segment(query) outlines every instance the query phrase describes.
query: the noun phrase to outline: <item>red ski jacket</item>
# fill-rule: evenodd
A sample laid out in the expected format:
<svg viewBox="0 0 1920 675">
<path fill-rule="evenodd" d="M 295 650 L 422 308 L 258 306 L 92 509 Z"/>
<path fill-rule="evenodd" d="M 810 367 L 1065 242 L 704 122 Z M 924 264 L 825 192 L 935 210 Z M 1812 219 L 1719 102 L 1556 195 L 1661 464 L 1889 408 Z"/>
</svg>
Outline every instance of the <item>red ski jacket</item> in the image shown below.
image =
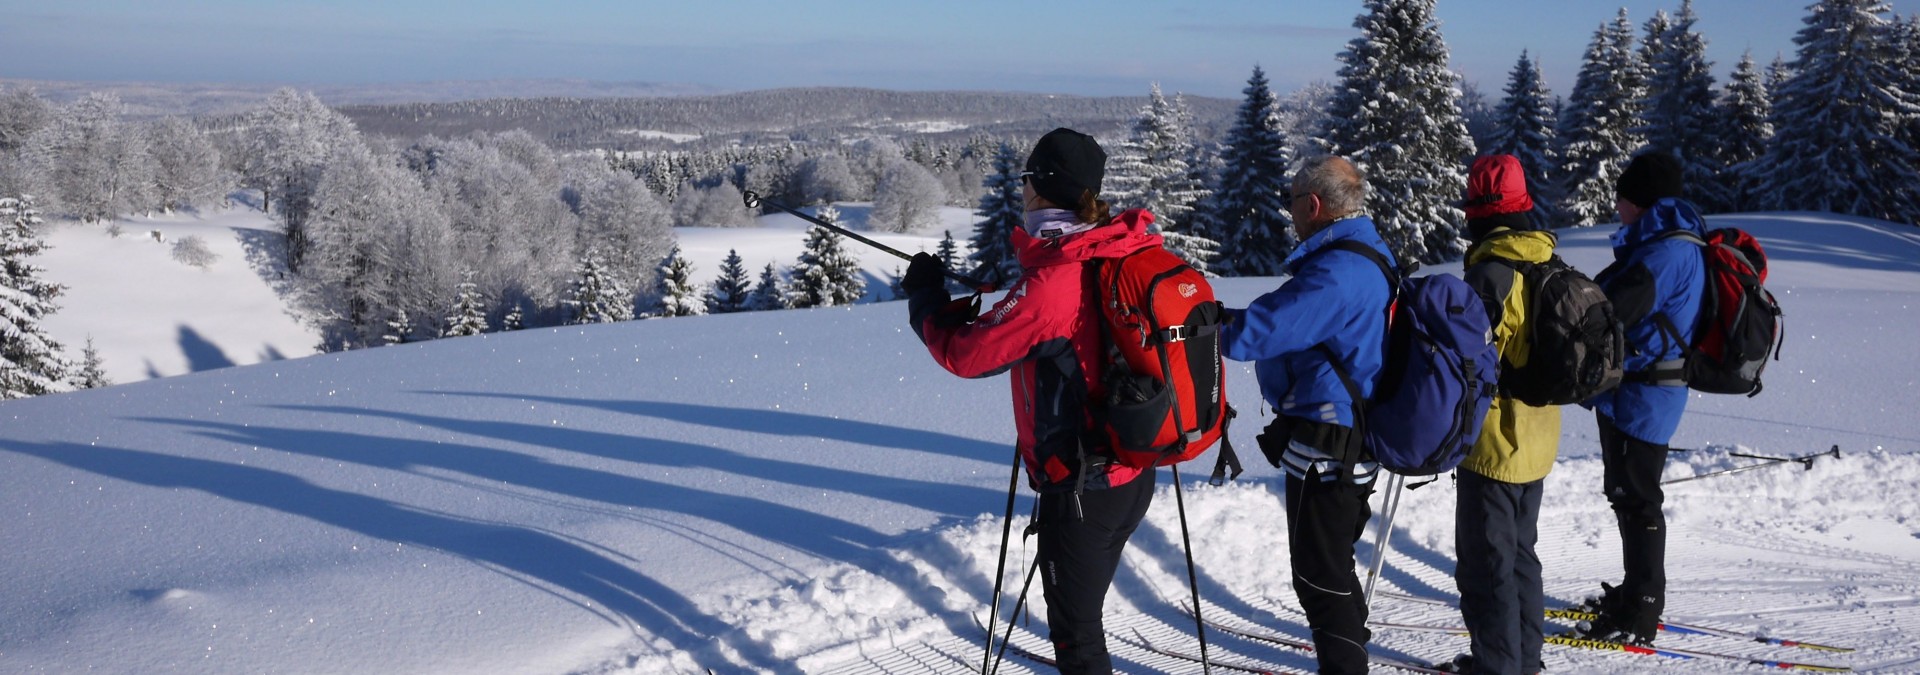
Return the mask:
<svg viewBox="0 0 1920 675">
<path fill-rule="evenodd" d="M 1087 403 L 1103 392 L 1099 382 L 1105 360 L 1100 323 L 1086 264 L 1090 260 L 1119 258 L 1142 249 L 1162 245 L 1162 236 L 1147 232 L 1155 217 L 1137 208 L 1119 214 L 1105 225 L 1055 239 L 1038 239 L 1017 228 L 1010 237 L 1023 273 L 1002 299 L 972 323 L 945 326 L 932 311 L 948 303 L 943 290 L 936 289 L 910 299 L 910 312 L 915 328 L 936 362 L 954 374 L 969 378 L 984 378 L 1008 371 L 1019 449 L 1036 492 L 1072 491 L 1078 484 L 1083 450 L 1097 469 L 1086 476 L 1085 489 L 1094 490 L 1128 484 L 1141 471 L 1112 461 L 1103 434 L 1097 434 Z"/>
</svg>

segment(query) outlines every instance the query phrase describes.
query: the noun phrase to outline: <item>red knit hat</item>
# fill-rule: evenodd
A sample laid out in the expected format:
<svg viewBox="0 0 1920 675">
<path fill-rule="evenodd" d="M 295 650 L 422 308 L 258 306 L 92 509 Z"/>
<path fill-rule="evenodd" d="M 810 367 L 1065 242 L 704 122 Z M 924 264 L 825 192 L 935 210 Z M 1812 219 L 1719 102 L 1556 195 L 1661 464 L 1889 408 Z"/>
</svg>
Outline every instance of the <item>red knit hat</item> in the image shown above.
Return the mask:
<svg viewBox="0 0 1920 675">
<path fill-rule="evenodd" d="M 1523 170 L 1517 158 L 1506 154 L 1485 155 L 1476 159 L 1470 170 L 1464 207 L 1466 217 L 1470 219 L 1484 218 L 1497 215 L 1531 211 L 1535 205 L 1527 192 Z"/>
</svg>

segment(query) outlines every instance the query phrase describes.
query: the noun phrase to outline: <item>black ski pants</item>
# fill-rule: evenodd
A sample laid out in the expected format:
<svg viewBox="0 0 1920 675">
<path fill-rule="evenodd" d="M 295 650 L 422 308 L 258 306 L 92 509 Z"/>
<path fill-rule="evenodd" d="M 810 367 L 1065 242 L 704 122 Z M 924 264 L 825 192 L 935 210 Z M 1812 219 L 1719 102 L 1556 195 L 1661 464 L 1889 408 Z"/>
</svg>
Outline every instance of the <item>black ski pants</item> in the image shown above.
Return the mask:
<svg viewBox="0 0 1920 675">
<path fill-rule="evenodd" d="M 1317 467 L 1308 469 L 1304 479 L 1288 476 L 1285 493 L 1294 588 L 1308 620 L 1320 674 L 1339 675 L 1368 672 L 1368 656 L 1365 647 L 1372 633 L 1365 625 L 1368 613 L 1364 592 L 1355 571 L 1354 549 L 1370 517 L 1371 484 L 1356 485 L 1335 475 L 1324 481 Z"/>
<path fill-rule="evenodd" d="M 1652 637 L 1664 607 L 1666 524 L 1662 508 L 1665 493 L 1659 483 L 1670 447 L 1640 440 L 1622 431 L 1606 415 L 1596 414 L 1604 467 L 1603 488 L 1615 514 L 1622 540 L 1624 574 L 1618 605 L 1605 609 L 1611 623 L 1643 636 Z"/>
<path fill-rule="evenodd" d="M 1129 538 L 1144 517 L 1153 499 L 1157 471 L 1146 471 L 1126 485 L 1079 494 L 1083 517 L 1076 520 L 1071 510 L 1074 493 L 1043 493 L 1039 498 L 1037 525 L 1037 556 L 1043 594 L 1048 606 L 1049 639 L 1053 643 L 1060 672 L 1067 675 L 1112 673 L 1111 660 L 1106 646 L 1103 619 L 1104 601 Z"/>
<path fill-rule="evenodd" d="M 1542 566 L 1535 550 L 1544 479 L 1520 484 L 1502 482 L 1462 468 L 1457 474 L 1456 533 L 1457 559 L 1455 578 L 1461 597 L 1461 612 L 1471 636 L 1472 674 L 1519 675 L 1542 672 L 1544 605 Z"/>
</svg>

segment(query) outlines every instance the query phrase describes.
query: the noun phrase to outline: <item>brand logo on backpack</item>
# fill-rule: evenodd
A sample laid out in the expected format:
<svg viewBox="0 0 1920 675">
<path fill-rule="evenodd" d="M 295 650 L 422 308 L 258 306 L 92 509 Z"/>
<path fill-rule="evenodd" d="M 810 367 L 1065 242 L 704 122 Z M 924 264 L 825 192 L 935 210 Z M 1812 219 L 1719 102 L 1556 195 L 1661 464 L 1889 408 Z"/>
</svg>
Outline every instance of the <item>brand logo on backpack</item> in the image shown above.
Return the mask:
<svg viewBox="0 0 1920 675">
<path fill-rule="evenodd" d="M 1182 298 L 1192 298 L 1195 294 L 1199 292 L 1199 285 L 1188 283 L 1181 283 L 1178 288 L 1180 294 Z"/>
</svg>

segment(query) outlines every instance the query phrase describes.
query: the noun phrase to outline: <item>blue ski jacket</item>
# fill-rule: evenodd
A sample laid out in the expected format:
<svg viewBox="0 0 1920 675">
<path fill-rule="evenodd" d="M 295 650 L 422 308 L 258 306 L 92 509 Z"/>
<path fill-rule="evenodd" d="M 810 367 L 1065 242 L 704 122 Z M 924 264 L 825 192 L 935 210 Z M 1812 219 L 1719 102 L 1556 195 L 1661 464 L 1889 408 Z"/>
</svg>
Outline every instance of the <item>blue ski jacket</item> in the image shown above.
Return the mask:
<svg viewBox="0 0 1920 675">
<path fill-rule="evenodd" d="M 1657 362 L 1682 359 L 1686 344 L 1692 340 L 1705 289 L 1706 273 L 1701 246 L 1687 239 L 1661 235 L 1681 229 L 1705 237 L 1705 222 L 1691 204 L 1678 198 L 1665 198 L 1654 204 L 1634 225 L 1623 225 L 1613 236 L 1615 262 L 1596 276 L 1625 328 L 1626 355 L 1623 369 L 1630 374 L 1651 369 Z M 1648 443 L 1666 445 L 1677 429 L 1689 396 L 1686 387 L 1626 381 L 1615 389 L 1598 395 L 1588 403 L 1629 436 Z M 1663 314 L 1681 334 L 1681 342 L 1675 342 L 1659 325 Z"/>
<path fill-rule="evenodd" d="M 1362 216 L 1334 222 L 1302 242 L 1283 263 L 1291 278 L 1244 309 L 1226 309 L 1229 319 L 1221 332 L 1223 355 L 1236 361 L 1253 361 L 1262 396 L 1281 415 L 1352 428 L 1354 421 L 1352 399 L 1317 344 L 1326 344 L 1356 383 L 1363 396 L 1371 396 L 1383 362 L 1390 290 L 1376 263 L 1354 252 L 1330 251 L 1315 255 L 1334 241 L 1354 240 L 1379 250 L 1389 261 L 1394 259 L 1370 217 Z"/>
</svg>

